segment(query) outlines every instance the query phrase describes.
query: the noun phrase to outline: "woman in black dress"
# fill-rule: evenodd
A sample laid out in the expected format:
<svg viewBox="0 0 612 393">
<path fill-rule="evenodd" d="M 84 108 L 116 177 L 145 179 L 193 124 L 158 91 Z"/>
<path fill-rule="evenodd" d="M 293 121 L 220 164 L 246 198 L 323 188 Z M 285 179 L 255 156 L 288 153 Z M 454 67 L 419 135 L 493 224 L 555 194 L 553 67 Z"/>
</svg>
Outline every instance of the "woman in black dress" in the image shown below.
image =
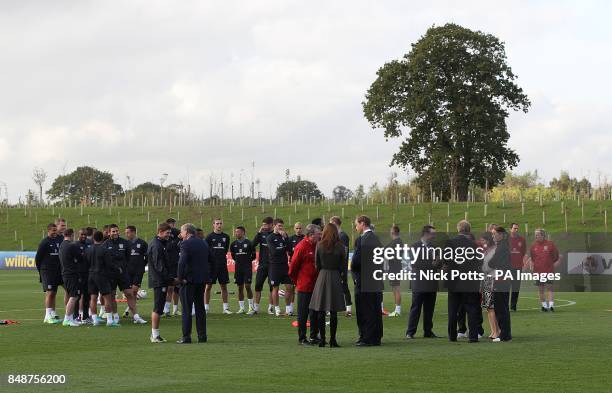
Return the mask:
<svg viewBox="0 0 612 393">
<path fill-rule="evenodd" d="M 337 319 L 337 312 L 341 312 L 345 310 L 345 304 L 341 278 L 341 273 L 346 256 L 346 250 L 344 244 L 340 241 L 337 227 L 332 224 L 327 224 L 324 229 L 321 240 L 317 244 L 315 259 L 316 268 L 319 272 L 310 303 L 310 309 L 317 311 L 319 314 L 319 331 L 321 339 L 319 346 L 324 347 L 326 343 L 325 338 L 325 318 L 326 312 L 330 312 L 330 347 L 340 347 L 336 341 Z"/>
</svg>

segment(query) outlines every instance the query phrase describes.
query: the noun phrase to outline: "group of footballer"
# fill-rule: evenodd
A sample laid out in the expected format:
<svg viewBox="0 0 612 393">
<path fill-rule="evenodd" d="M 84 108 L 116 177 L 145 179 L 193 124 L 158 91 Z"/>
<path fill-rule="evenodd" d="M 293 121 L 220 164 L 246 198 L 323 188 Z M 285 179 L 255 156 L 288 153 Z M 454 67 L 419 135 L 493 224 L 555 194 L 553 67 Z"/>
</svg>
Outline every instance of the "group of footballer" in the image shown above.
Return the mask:
<svg viewBox="0 0 612 393">
<path fill-rule="evenodd" d="M 148 323 L 138 313 L 137 299 L 143 294 L 141 290 L 145 267 L 149 265 L 149 286 L 154 292 L 154 308 L 151 318 L 155 329 L 159 327 L 159 317 L 179 315 L 179 303 L 177 273 L 181 237 L 174 218 L 169 218 L 158 226 L 156 236 L 148 243 L 138 237 L 136 227 L 129 225 L 125 228 L 125 237 L 121 237 L 119 227 L 115 224 L 105 225 L 101 231 L 96 228 L 88 227 L 75 230 L 67 227 L 65 219 L 59 218 L 47 226 L 47 236 L 40 243 L 36 253 L 35 260 L 45 297 L 45 310 L 44 323 L 76 327 L 87 324 L 94 325 L 120 326 L 120 317 L 116 302 L 126 301 L 127 305 L 124 314 L 126 318 L 131 315 L 134 324 Z M 196 236 L 206 240 L 214 262 L 210 267 L 210 278 L 206 284 L 204 294 L 205 310 L 208 314 L 213 285 L 219 282 L 224 314 L 232 314 L 228 300 L 228 284 L 230 280 L 227 261 L 229 252 L 234 263 L 234 281 L 238 288 L 238 314 L 254 315 L 260 312 L 259 304 L 266 280 L 269 288 L 268 314 L 294 316 L 294 297 L 293 284 L 288 273 L 288 261 L 295 247 L 304 237 L 302 224 L 298 222 L 293 227 L 295 233 L 290 236 L 285 232 L 283 220 L 266 217 L 252 240 L 247 239 L 245 227 L 235 227 L 233 242 L 223 230 L 223 220 L 213 219 L 213 231 L 206 236 L 201 228 L 196 228 Z M 59 286 L 64 288 L 65 315 L 63 319 L 56 314 L 56 297 Z M 281 295 L 285 298 L 286 312 L 282 314 L 279 301 Z M 252 288 L 254 261 L 256 266 L 254 295 Z M 117 298 L 118 291 L 123 293 L 122 299 Z M 284 293 L 280 288 L 281 284 L 285 286 Z M 245 308 L 245 291 L 248 304 Z"/>
</svg>

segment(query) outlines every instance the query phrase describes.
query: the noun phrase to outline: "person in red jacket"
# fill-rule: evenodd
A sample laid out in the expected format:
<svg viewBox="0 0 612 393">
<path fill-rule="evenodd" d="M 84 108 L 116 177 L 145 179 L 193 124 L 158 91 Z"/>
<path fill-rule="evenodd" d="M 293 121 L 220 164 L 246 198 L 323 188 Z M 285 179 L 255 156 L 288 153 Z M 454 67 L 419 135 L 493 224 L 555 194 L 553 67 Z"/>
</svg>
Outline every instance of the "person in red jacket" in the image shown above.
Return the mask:
<svg viewBox="0 0 612 393">
<path fill-rule="evenodd" d="M 525 263 L 526 257 L 526 243 L 525 238 L 519 235 L 519 225 L 516 223 L 511 223 L 510 242 L 511 264 L 513 272 L 513 279 L 511 283 L 511 310 L 516 312 L 520 288 L 521 284 L 520 273 Z"/>
<path fill-rule="evenodd" d="M 535 237 L 535 241 L 530 249 L 531 267 L 534 273 L 544 274 L 547 273 L 554 273 L 554 269 L 560 265 L 560 255 L 557 248 L 553 242 L 546 239 L 546 232 L 542 229 L 536 229 L 534 233 Z M 539 291 L 539 298 L 542 304 L 541 311 L 545 312 L 550 311 L 554 311 L 554 297 L 552 281 L 540 281 L 536 281 Z M 543 296 L 546 289 L 547 297 Z"/>
<path fill-rule="evenodd" d="M 305 239 L 299 242 L 295 248 L 289 266 L 289 276 L 296 286 L 298 306 L 297 314 L 298 320 L 298 337 L 300 345 L 313 345 L 318 344 L 318 328 L 317 313 L 309 309 L 309 306 L 318 273 L 315 264 L 315 253 L 316 245 L 321 236 L 321 229 L 318 225 L 310 224 L 306 228 Z M 306 336 L 306 324 L 308 319 L 310 319 L 310 341 Z"/>
</svg>

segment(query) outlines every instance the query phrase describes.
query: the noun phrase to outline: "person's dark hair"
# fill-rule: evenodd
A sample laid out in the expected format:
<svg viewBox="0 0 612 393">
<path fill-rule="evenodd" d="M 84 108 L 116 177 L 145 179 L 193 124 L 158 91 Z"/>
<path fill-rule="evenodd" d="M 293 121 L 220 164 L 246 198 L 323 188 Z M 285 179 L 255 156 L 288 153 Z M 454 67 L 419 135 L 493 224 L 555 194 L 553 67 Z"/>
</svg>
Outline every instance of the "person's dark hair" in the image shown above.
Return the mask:
<svg viewBox="0 0 612 393">
<path fill-rule="evenodd" d="M 104 236 L 102 232 L 100 231 L 95 231 L 93 234 L 93 240 L 96 242 L 102 242 L 104 240 Z"/>
<path fill-rule="evenodd" d="M 362 215 L 361 215 L 357 217 L 356 220 L 358 223 L 362 223 L 366 225 L 367 227 L 371 227 L 371 220 L 368 216 Z"/>
<path fill-rule="evenodd" d="M 55 223 L 51 223 L 47 225 L 47 229 L 48 231 L 54 228 L 57 228 L 57 225 Z"/>
<path fill-rule="evenodd" d="M 391 232 L 396 235 L 400 233 L 400 229 L 398 225 L 394 224 L 393 224 L 391 228 Z"/>
<path fill-rule="evenodd" d="M 110 224 L 108 227 L 109 230 L 115 228 L 119 229 L 117 228 L 119 228 L 118 225 L 113 223 L 114 224 Z"/>
<path fill-rule="evenodd" d="M 175 224 L 176 222 L 177 221 L 173 218 L 168 218 L 166 221 L 167 224 Z"/>
<path fill-rule="evenodd" d="M 330 218 L 330 222 L 336 224 L 337 226 L 341 226 L 342 222 L 339 216 L 333 216 Z"/>
<path fill-rule="evenodd" d="M 164 232 L 171 229 L 170 225 L 167 223 L 161 223 L 158 225 L 157 232 L 159 232 L 157 233 Z"/>
<path fill-rule="evenodd" d="M 268 216 L 268 217 L 263 218 L 262 223 L 267 224 L 271 224 L 275 221 L 274 220 L 272 217 Z"/>
<path fill-rule="evenodd" d="M 126 229 L 132 231 L 132 232 L 136 232 L 136 227 L 133 225 L 130 225 L 126 226 Z"/>
<path fill-rule="evenodd" d="M 81 233 L 86 235 L 87 237 L 88 229 L 87 227 L 82 227 L 84 228 L 80 228 L 79 231 L 79 236 Z"/>
<path fill-rule="evenodd" d="M 494 230 L 499 233 L 506 233 L 506 231 L 504 227 L 500 226 L 496 226 L 496 228 Z"/>
<path fill-rule="evenodd" d="M 510 229 L 511 228 L 515 225 L 518 227 L 520 227 L 518 223 L 514 222 L 513 221 L 510 225 Z"/>
<path fill-rule="evenodd" d="M 203 233 L 203 229 L 199 228 L 196 228 L 196 233 Z"/>
<path fill-rule="evenodd" d="M 74 235 L 74 229 L 70 228 L 69 228 L 64 231 L 64 236 L 66 237 L 70 237 Z"/>
<path fill-rule="evenodd" d="M 273 225 L 275 225 L 280 224 L 278 223 L 284 224 L 284 222 L 281 218 L 277 218 L 273 220 Z"/>
<path fill-rule="evenodd" d="M 85 228 L 86 230 L 86 236 L 91 237 L 89 236 L 93 236 L 93 234 L 96 228 L 91 227 L 87 227 Z"/>
<path fill-rule="evenodd" d="M 106 224 L 108 225 L 104 225 L 103 227 L 103 231 L 108 231 L 110 229 L 110 225 Z"/>
<path fill-rule="evenodd" d="M 58 218 L 55 220 L 55 224 L 59 224 L 60 222 L 64 222 L 65 224 L 66 220 L 63 218 Z"/>
<path fill-rule="evenodd" d="M 485 242 L 487 245 L 488 246 L 493 246 L 495 243 L 492 234 L 489 232 L 485 232 L 481 237 Z"/>
<path fill-rule="evenodd" d="M 241 226 L 238 226 L 235 228 L 244 232 L 246 232 L 246 231 L 245 227 Z"/>
<path fill-rule="evenodd" d="M 435 227 L 431 225 L 424 225 L 422 229 L 421 234 L 422 236 L 431 232 L 431 230 L 435 230 Z"/>
<path fill-rule="evenodd" d="M 317 225 L 321 227 L 323 227 L 323 223 L 321 218 L 315 218 L 310 222 L 313 224 Z"/>
<path fill-rule="evenodd" d="M 337 243 L 340 242 L 337 227 L 331 223 L 327 223 L 324 228 L 321 239 L 319 242 L 320 247 L 325 251 L 332 252 Z"/>
</svg>

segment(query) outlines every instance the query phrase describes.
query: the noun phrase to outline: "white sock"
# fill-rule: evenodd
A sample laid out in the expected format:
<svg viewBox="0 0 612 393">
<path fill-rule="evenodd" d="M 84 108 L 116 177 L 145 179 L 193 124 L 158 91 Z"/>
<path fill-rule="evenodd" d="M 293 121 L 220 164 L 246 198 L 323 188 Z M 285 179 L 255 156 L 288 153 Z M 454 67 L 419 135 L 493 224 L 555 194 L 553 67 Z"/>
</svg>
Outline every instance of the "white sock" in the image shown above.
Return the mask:
<svg viewBox="0 0 612 393">
<path fill-rule="evenodd" d="M 240 309 L 244 309 L 244 301 L 239 301 L 238 304 L 239 302 L 239 307 Z"/>
<path fill-rule="evenodd" d="M 51 308 L 46 308 L 45 319 L 47 319 L 51 317 L 52 317 L 52 313 L 53 309 Z"/>
<path fill-rule="evenodd" d="M 209 304 L 205 304 L 205 311 L 208 312 L 209 310 Z"/>
<path fill-rule="evenodd" d="M 107 324 L 112 324 L 113 322 L 113 318 L 112 313 L 107 313 Z"/>
<path fill-rule="evenodd" d="M 288 313 L 288 314 L 293 312 L 293 305 L 292 303 L 286 306 L 286 313 Z"/>
<path fill-rule="evenodd" d="M 178 308 L 178 304 L 174 304 L 173 307 L 173 313 L 177 313 Z"/>
<path fill-rule="evenodd" d="M 549 303 L 549 307 L 554 307 L 554 301 L 550 301 Z"/>
<path fill-rule="evenodd" d="M 196 304 L 192 305 L 192 314 L 195 314 L 195 305 Z"/>
<path fill-rule="evenodd" d="M 98 320 L 98 315 L 96 313 L 92 313 L 90 314 L 93 322 L 97 322 Z"/>
<path fill-rule="evenodd" d="M 381 302 L 381 309 L 384 310 L 384 302 Z"/>
<path fill-rule="evenodd" d="M 271 311 L 273 309 L 273 305 L 271 304 L 269 304 L 268 307 L 268 311 Z"/>
<path fill-rule="evenodd" d="M 169 313 L 171 304 L 170 302 L 165 302 L 165 303 L 163 311 L 165 313 Z"/>
<path fill-rule="evenodd" d="M 152 329 L 152 337 L 159 337 L 160 334 L 159 329 Z"/>
<path fill-rule="evenodd" d="M 64 319 L 68 321 L 72 321 L 73 320 L 73 316 L 71 315 L 65 314 L 65 315 Z"/>
<path fill-rule="evenodd" d="M 223 303 L 223 308 L 224 312 L 225 310 L 229 310 L 229 303 Z"/>
<path fill-rule="evenodd" d="M 401 305 L 396 305 L 395 308 L 395 312 L 399 314 L 401 314 Z"/>
<path fill-rule="evenodd" d="M 259 312 L 259 303 L 253 303 L 253 307 L 254 311 Z"/>
<path fill-rule="evenodd" d="M 542 307 L 547 308 L 548 308 L 548 305 L 546 301 L 542 301 L 544 302 L 540 302 L 542 303 Z"/>
<path fill-rule="evenodd" d="M 253 300 L 254 299 L 248 299 L 248 302 L 249 308 L 253 308 L 254 305 Z"/>
<path fill-rule="evenodd" d="M 134 314 L 133 317 L 134 321 L 135 320 L 141 319 L 140 318 L 139 314 Z"/>
<path fill-rule="evenodd" d="M 347 305 L 346 308 L 346 312 L 352 312 L 352 307 L 351 305 Z"/>
<path fill-rule="evenodd" d="M 102 305 L 100 308 L 100 315 L 104 315 L 106 311 L 105 310 L 105 306 Z"/>
<path fill-rule="evenodd" d="M 51 316 L 53 317 L 57 316 L 55 309 L 52 308 L 50 312 L 51 312 Z"/>
<path fill-rule="evenodd" d="M 280 306 L 274 306 L 275 312 L 275 313 L 280 314 L 281 308 L 280 310 Z"/>
<path fill-rule="evenodd" d="M 120 318 L 118 313 L 114 313 L 113 315 L 113 319 L 115 322 L 119 322 Z"/>
</svg>

